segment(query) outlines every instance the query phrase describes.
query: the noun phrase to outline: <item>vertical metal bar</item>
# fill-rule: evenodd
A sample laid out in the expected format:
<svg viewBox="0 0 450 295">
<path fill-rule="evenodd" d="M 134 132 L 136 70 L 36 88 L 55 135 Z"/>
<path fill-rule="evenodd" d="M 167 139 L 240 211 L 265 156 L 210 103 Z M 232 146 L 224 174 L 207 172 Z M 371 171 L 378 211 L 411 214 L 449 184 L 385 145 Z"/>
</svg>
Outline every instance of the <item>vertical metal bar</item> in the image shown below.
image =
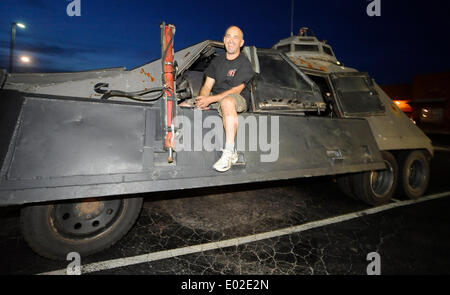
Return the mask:
<svg viewBox="0 0 450 295">
<path fill-rule="evenodd" d="M 175 99 L 174 70 L 174 60 L 173 39 L 175 28 L 173 25 L 166 25 L 163 23 L 161 27 L 162 41 L 163 84 L 165 88 L 164 101 L 164 128 L 165 132 L 164 149 L 169 151 L 168 160 L 169 163 L 173 162 L 174 136 L 174 130 L 173 121 L 175 114 L 176 105 L 174 103 Z"/>
</svg>

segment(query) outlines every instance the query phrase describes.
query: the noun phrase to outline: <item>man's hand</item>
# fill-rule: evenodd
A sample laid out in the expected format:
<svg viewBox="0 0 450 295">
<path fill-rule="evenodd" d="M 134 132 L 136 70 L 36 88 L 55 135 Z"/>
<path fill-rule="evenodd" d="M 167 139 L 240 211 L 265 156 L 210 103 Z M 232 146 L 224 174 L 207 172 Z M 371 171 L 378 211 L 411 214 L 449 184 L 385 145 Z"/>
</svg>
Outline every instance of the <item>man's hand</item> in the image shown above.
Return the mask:
<svg viewBox="0 0 450 295">
<path fill-rule="evenodd" d="M 202 110 L 207 110 L 210 108 L 208 107 L 212 102 L 212 101 L 210 96 L 198 96 L 195 101 L 195 107 L 196 107 Z"/>
</svg>

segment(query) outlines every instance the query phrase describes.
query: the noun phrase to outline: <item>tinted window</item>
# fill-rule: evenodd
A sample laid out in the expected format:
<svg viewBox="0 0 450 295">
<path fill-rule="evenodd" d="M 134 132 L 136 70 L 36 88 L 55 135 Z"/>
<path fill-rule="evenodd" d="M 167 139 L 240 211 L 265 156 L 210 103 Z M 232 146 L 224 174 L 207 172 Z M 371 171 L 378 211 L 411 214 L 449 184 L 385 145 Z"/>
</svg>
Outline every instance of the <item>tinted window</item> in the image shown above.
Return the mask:
<svg viewBox="0 0 450 295">
<path fill-rule="evenodd" d="M 366 79 L 363 77 L 348 77 L 344 78 L 341 78 L 336 80 L 337 87 L 342 91 L 345 92 L 353 92 L 358 91 L 369 92 L 371 91 L 369 87 L 366 82 Z"/>
<path fill-rule="evenodd" d="M 310 45 L 300 44 L 296 44 L 295 47 L 295 51 L 310 51 L 315 52 L 319 51 L 319 49 L 317 45 Z"/>
<path fill-rule="evenodd" d="M 331 56 L 333 56 L 333 54 L 330 48 L 326 46 L 323 46 L 323 51 L 327 54 Z"/>
<path fill-rule="evenodd" d="M 298 89 L 311 89 L 311 87 L 300 74 L 279 55 L 277 54 L 266 54 L 262 55 L 259 55 L 259 59 L 261 75 L 261 79 L 266 83 L 275 84 L 286 87 Z"/>
<path fill-rule="evenodd" d="M 290 52 L 290 47 L 291 45 L 290 44 L 286 45 L 278 46 L 277 49 L 282 51 L 283 52 Z"/>
<path fill-rule="evenodd" d="M 370 77 L 354 76 L 348 76 L 346 77 L 340 77 L 336 79 L 333 79 L 338 95 L 341 108 L 345 115 L 360 114 L 365 114 L 369 115 L 384 112 L 384 107 L 380 100 L 376 91 L 372 84 Z"/>
</svg>

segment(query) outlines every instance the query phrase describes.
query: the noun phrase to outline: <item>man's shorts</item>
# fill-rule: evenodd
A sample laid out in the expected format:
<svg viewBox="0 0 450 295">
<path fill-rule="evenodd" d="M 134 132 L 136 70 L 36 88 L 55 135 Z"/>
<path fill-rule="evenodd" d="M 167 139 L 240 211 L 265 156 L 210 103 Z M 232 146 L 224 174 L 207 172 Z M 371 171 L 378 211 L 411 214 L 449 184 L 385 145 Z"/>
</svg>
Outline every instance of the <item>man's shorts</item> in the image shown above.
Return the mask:
<svg viewBox="0 0 450 295">
<path fill-rule="evenodd" d="M 247 109 L 247 104 L 245 98 L 243 97 L 239 94 L 229 94 L 225 97 L 233 97 L 236 103 L 236 112 L 238 113 L 245 112 Z M 210 109 L 216 109 L 221 117 L 222 117 L 221 103 L 223 99 L 219 101 L 210 105 Z M 195 99 L 196 98 L 193 98 L 185 100 L 185 102 L 194 107 Z"/>
</svg>

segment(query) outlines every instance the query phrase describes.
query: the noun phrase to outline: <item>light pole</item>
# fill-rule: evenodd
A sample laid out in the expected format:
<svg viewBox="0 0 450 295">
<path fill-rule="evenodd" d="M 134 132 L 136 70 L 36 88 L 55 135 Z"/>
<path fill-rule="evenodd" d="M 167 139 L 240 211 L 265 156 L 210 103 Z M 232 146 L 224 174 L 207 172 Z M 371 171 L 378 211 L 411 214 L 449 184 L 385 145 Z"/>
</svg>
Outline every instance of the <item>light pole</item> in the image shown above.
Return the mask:
<svg viewBox="0 0 450 295">
<path fill-rule="evenodd" d="M 14 45 L 16 30 L 16 26 L 18 26 L 20 28 L 25 29 L 26 27 L 25 25 L 21 23 L 13 22 L 12 25 L 11 29 L 11 33 L 10 52 L 10 60 L 9 69 L 9 73 L 12 73 L 13 69 L 14 53 Z"/>
</svg>

